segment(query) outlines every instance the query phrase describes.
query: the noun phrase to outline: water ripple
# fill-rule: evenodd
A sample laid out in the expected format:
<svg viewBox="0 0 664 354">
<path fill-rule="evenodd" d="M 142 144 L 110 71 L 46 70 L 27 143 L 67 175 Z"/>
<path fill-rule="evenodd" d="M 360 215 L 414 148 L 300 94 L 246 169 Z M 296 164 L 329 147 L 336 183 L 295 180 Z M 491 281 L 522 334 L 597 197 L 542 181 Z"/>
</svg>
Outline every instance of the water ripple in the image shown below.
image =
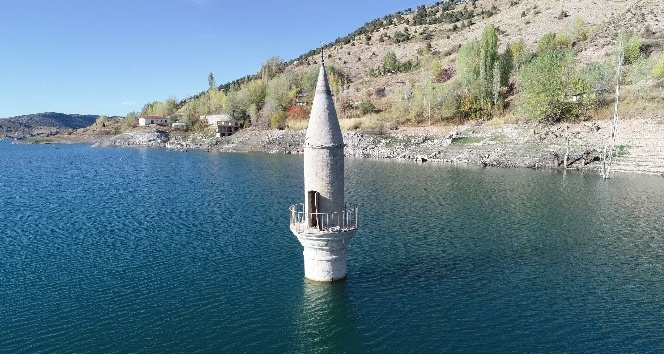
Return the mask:
<svg viewBox="0 0 664 354">
<path fill-rule="evenodd" d="M 664 226 L 658 213 L 664 196 L 660 179 L 642 176 L 618 176 L 607 183 L 595 176 L 518 170 L 470 169 L 348 159 L 346 180 L 349 202 L 360 202 L 362 226 L 350 247 L 347 280 L 326 285 L 303 280 L 301 247 L 288 230 L 286 207 L 302 200 L 302 157 L 242 154 L 183 153 L 153 149 L 96 149 L 80 146 L 45 147 L 2 143 L 2 156 L 14 155 L 0 172 L 0 253 L 0 336 L 3 350 L 14 353 L 51 352 L 347 352 L 588 352 L 664 352 L 664 333 L 660 324 L 664 309 Z"/>
</svg>

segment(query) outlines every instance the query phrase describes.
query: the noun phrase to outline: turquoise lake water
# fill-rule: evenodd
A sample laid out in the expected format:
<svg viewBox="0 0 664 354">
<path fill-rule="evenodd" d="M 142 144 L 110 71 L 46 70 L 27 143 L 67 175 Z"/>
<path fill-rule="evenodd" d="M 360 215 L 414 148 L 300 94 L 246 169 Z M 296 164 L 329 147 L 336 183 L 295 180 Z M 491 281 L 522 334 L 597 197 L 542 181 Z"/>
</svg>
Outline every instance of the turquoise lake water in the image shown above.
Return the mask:
<svg viewBox="0 0 664 354">
<path fill-rule="evenodd" d="M 360 204 L 360 229 L 348 249 L 348 279 L 330 284 L 309 282 L 303 278 L 302 248 L 288 229 L 288 207 L 303 200 L 302 156 L 181 152 L 153 149 L 116 149 L 69 145 L 15 145 L 0 140 L 0 351 L 11 353 L 58 352 L 187 352 L 361 353 L 524 352 L 664 353 L 664 177 L 619 175 L 605 182 L 594 173 L 468 168 L 359 159 L 346 159 L 346 200 Z"/>
</svg>

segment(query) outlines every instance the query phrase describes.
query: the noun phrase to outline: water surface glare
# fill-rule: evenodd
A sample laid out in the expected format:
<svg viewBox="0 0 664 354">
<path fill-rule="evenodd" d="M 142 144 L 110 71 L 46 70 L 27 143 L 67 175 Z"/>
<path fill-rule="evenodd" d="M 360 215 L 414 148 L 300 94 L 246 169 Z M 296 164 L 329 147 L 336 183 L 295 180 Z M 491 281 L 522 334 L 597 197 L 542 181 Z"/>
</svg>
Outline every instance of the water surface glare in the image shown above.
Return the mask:
<svg viewBox="0 0 664 354">
<path fill-rule="evenodd" d="M 346 159 L 346 200 L 359 203 L 361 227 L 349 248 L 347 280 L 328 284 L 303 280 L 302 248 L 288 230 L 288 205 L 303 201 L 302 157 L 264 154 L 226 154 L 145 149 L 110 149 L 71 145 L 13 145 L 0 140 L 0 349 L 13 353 L 54 352 L 296 352 L 300 353 L 435 352 L 664 352 L 664 224 L 661 205 L 664 200 L 664 178 L 621 174 L 606 182 L 594 174 L 466 168 L 357 159 Z"/>
</svg>

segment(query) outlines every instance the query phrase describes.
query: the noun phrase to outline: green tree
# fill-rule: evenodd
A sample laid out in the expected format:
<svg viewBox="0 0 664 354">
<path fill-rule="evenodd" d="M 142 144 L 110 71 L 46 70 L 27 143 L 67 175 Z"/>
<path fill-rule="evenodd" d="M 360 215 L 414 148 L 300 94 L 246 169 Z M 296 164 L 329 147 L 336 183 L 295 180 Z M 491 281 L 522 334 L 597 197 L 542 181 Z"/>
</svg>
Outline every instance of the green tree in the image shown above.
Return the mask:
<svg viewBox="0 0 664 354">
<path fill-rule="evenodd" d="M 172 115 L 173 114 L 177 112 L 177 108 L 178 104 L 176 98 L 174 97 L 169 97 L 168 99 L 163 102 L 164 110 L 164 116 Z"/>
<path fill-rule="evenodd" d="M 270 118 L 270 127 L 274 129 L 284 129 L 285 127 L 286 120 L 287 116 L 285 112 L 282 110 L 277 110 Z"/>
<path fill-rule="evenodd" d="M 153 104 L 157 102 L 155 101 L 156 102 L 148 103 L 144 104 L 140 112 L 140 116 L 145 116 L 149 115 L 149 113 L 151 109 Z"/>
<path fill-rule="evenodd" d="M 524 41 L 522 38 L 516 42 L 511 45 L 511 50 L 513 58 L 514 69 L 518 72 L 523 66 L 529 62 L 532 57 L 532 54 L 526 46 Z"/>
<path fill-rule="evenodd" d="M 208 76 L 208 80 L 209 88 L 210 91 L 215 90 L 216 90 L 216 87 L 215 80 L 214 76 L 212 72 L 210 72 Z"/>
<path fill-rule="evenodd" d="M 654 66 L 652 72 L 652 76 L 657 80 L 664 79 L 664 54 L 662 54 L 657 62 Z"/>
<path fill-rule="evenodd" d="M 497 105 L 500 98 L 500 89 L 502 85 L 501 84 L 501 75 L 499 70 L 494 70 L 494 75 L 492 83 L 493 106 Z"/>
<path fill-rule="evenodd" d="M 317 82 L 319 71 L 317 68 L 313 68 L 303 73 L 300 81 L 301 83 L 301 90 L 311 96 L 313 95 Z"/>
<path fill-rule="evenodd" d="M 383 72 L 390 73 L 394 73 L 398 72 L 399 68 L 399 63 L 398 61 L 395 53 L 391 51 L 388 51 L 384 56 L 382 60 L 382 64 Z"/>
<path fill-rule="evenodd" d="M 207 104 L 208 110 L 210 114 L 218 114 L 226 112 L 226 94 L 222 91 L 214 89 L 210 90 L 206 93 L 207 97 Z"/>
<path fill-rule="evenodd" d="M 480 44 L 479 80 L 481 80 L 483 89 L 482 97 L 488 97 L 491 90 L 492 83 L 494 80 L 494 67 L 498 54 L 498 39 L 494 25 L 488 25 L 483 31 Z"/>
<path fill-rule="evenodd" d="M 547 51 L 555 49 L 555 38 L 556 34 L 552 32 L 551 32 L 544 34 L 540 39 L 538 45 L 537 52 L 538 54 L 542 54 Z"/>
<path fill-rule="evenodd" d="M 644 93 L 652 83 L 651 76 L 655 64 L 653 58 L 646 58 L 639 55 L 639 58 L 628 67 L 625 77 L 627 83 L 631 84 L 634 90 L 633 95 L 639 98 L 642 98 Z"/>
<path fill-rule="evenodd" d="M 464 86 L 463 91 L 456 94 L 459 103 L 457 113 L 462 119 L 473 118 L 483 118 L 489 116 L 493 107 L 498 101 L 498 95 L 500 88 L 500 69 L 498 63 L 498 38 L 496 29 L 493 25 L 489 25 L 483 31 L 481 39 L 467 42 L 462 45 L 457 56 L 457 66 L 458 76 Z M 507 71 L 507 67 L 503 68 Z"/>
<path fill-rule="evenodd" d="M 268 59 L 265 63 L 263 63 L 259 72 L 262 79 L 266 82 L 272 79 L 278 75 L 283 72 L 286 67 L 286 65 L 281 57 L 277 56 L 273 56 Z"/>
<path fill-rule="evenodd" d="M 613 65 L 607 61 L 599 63 L 597 62 L 590 63 L 581 69 L 579 74 L 582 79 L 588 84 L 591 91 L 595 98 L 594 98 L 598 105 L 603 105 L 605 95 L 609 93 L 615 83 L 615 75 Z"/>
<path fill-rule="evenodd" d="M 245 106 L 242 100 L 240 91 L 234 88 L 227 93 L 226 98 L 225 112 L 235 119 L 243 122 L 249 119 L 249 116 L 247 111 L 248 107 Z"/>
<path fill-rule="evenodd" d="M 105 127 L 107 122 L 108 122 L 108 116 L 104 115 L 101 115 L 96 119 L 95 124 L 96 126 L 101 127 Z"/>
<path fill-rule="evenodd" d="M 500 55 L 498 61 L 498 66 L 499 78 L 500 86 L 506 86 L 508 85 L 511 74 L 514 67 L 514 56 L 512 50 L 512 46 L 508 44 L 503 54 Z"/>
<path fill-rule="evenodd" d="M 587 38 L 587 32 L 585 28 L 584 27 L 584 23 L 583 19 L 579 17 L 575 17 L 572 30 L 572 35 L 574 40 L 577 41 L 585 41 Z"/>
<path fill-rule="evenodd" d="M 457 70 L 459 77 L 465 86 L 470 86 L 479 76 L 480 59 L 479 55 L 480 49 L 480 43 L 476 40 L 472 40 L 464 43 L 459 50 L 456 61 Z"/>
<path fill-rule="evenodd" d="M 240 100 L 245 107 L 247 107 L 247 111 L 253 105 L 258 108 L 262 108 L 265 102 L 267 91 L 267 84 L 262 80 L 258 79 L 256 80 L 252 80 L 245 84 L 240 91 Z"/>
<path fill-rule="evenodd" d="M 395 43 L 399 43 L 409 41 L 412 37 L 408 32 L 406 26 L 406 30 L 404 32 L 398 31 L 394 33 L 394 37 L 393 38 Z"/>
<path fill-rule="evenodd" d="M 123 123 L 123 129 L 126 130 L 137 126 L 138 124 L 138 114 L 135 112 L 131 112 L 126 115 L 124 120 Z"/>
<path fill-rule="evenodd" d="M 258 122 L 258 116 L 259 110 L 256 105 L 257 104 L 251 104 L 248 111 L 251 121 L 251 125 L 254 126 L 256 126 Z"/>
<path fill-rule="evenodd" d="M 186 103 L 185 108 L 185 115 L 183 121 L 189 129 L 196 130 L 204 125 L 200 121 L 200 116 L 207 114 L 203 112 L 202 104 L 204 100 L 200 97 L 191 99 Z"/>
<path fill-rule="evenodd" d="M 165 117 L 173 114 L 177 111 L 178 105 L 177 100 L 173 97 L 171 97 L 166 100 L 162 102 L 156 101 L 147 104 L 142 108 L 141 113 L 142 116 L 160 116 Z"/>
<path fill-rule="evenodd" d="M 266 96 L 266 100 L 270 101 L 278 110 L 282 110 L 293 103 L 290 97 L 291 86 L 288 78 L 284 75 L 279 75 L 273 79 L 268 82 L 267 87 Z"/>
<path fill-rule="evenodd" d="M 370 100 L 363 100 L 358 106 L 358 108 L 360 115 L 365 115 L 374 112 L 376 108 Z"/>
<path fill-rule="evenodd" d="M 431 66 L 431 70 L 434 83 L 435 82 L 440 82 L 443 72 L 442 62 L 440 61 L 441 60 L 437 58 L 432 61 Z"/>
<path fill-rule="evenodd" d="M 636 62 L 641 56 L 641 42 L 640 38 L 636 35 L 631 35 L 624 45 L 624 58 L 625 64 L 631 64 Z"/>
<path fill-rule="evenodd" d="M 574 73 L 575 58 L 571 51 L 559 50 L 550 50 L 540 54 L 531 62 L 523 68 L 518 79 L 521 97 L 519 106 L 522 113 L 538 121 L 556 122 L 568 117 L 572 114 L 572 107 L 569 101 L 568 92 Z"/>
<path fill-rule="evenodd" d="M 557 33 L 549 32 L 542 36 L 539 42 L 537 52 L 539 54 L 549 51 L 571 48 L 571 42 L 569 36 L 565 33 Z"/>
</svg>

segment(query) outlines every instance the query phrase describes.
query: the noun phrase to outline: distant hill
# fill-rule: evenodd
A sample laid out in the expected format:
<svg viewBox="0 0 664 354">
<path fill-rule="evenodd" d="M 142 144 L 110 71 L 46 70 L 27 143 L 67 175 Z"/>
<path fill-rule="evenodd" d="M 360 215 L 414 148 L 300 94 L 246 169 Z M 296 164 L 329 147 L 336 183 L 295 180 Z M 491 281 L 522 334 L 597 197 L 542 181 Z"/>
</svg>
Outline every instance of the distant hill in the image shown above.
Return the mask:
<svg viewBox="0 0 664 354">
<path fill-rule="evenodd" d="M 41 113 L 25 115 L 3 119 L 0 119 L 0 138 L 12 138 L 21 139 L 36 136 L 48 136 L 57 134 L 67 130 L 73 130 L 87 127 L 94 124 L 99 115 L 93 115 L 65 114 L 62 113 L 47 112 Z"/>
</svg>

